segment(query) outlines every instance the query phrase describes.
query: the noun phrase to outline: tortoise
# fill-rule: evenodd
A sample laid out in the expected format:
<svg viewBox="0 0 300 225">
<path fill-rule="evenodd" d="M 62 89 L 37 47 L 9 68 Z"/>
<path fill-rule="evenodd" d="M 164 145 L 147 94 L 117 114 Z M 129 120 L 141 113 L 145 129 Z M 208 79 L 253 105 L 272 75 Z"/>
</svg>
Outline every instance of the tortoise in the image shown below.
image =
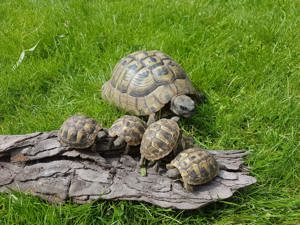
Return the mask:
<svg viewBox="0 0 300 225">
<path fill-rule="evenodd" d="M 145 177 L 147 170 L 146 172 L 146 160 L 156 162 L 155 167 L 156 171 L 158 170 L 160 161 L 162 159 L 168 155 L 177 148 L 178 141 L 181 135 L 180 133 L 180 129 L 177 123 L 180 117 L 174 117 L 170 119 L 163 118 L 151 124 L 146 130 L 143 136 L 140 149 L 141 157 L 140 163 L 141 171 L 141 175 Z M 142 170 L 144 168 L 145 170 Z"/>
<path fill-rule="evenodd" d="M 180 153 L 168 164 L 166 166 L 168 170 L 167 173 L 168 177 L 172 178 L 176 178 L 181 177 L 182 182 L 183 180 L 184 188 L 188 191 L 193 191 L 193 185 L 200 185 L 208 182 L 212 180 L 217 175 L 219 171 L 219 167 L 217 162 L 213 156 L 206 151 L 196 147 L 190 148 L 185 150 Z"/>
<path fill-rule="evenodd" d="M 126 115 L 116 120 L 108 131 L 109 136 L 113 137 L 117 137 L 117 138 L 114 142 L 114 146 L 118 146 L 125 142 L 126 144 L 126 148 L 124 154 L 128 154 L 131 145 L 132 146 L 137 146 L 141 144 L 141 141 L 144 133 L 146 129 L 146 123 L 142 120 L 139 118 L 135 116 Z"/>
<path fill-rule="evenodd" d="M 75 115 L 68 118 L 62 125 L 58 133 L 58 139 L 62 146 L 64 146 L 76 149 L 83 149 L 91 147 L 94 151 L 96 139 L 100 139 L 107 135 L 106 131 L 97 123 L 97 121 L 89 117 L 82 115 Z"/>
<path fill-rule="evenodd" d="M 111 79 L 102 85 L 102 98 L 131 113 L 138 116 L 149 116 L 148 121 L 148 125 L 156 120 L 158 116 L 167 117 L 174 114 L 179 116 L 190 117 L 193 113 L 195 109 L 195 102 L 204 102 L 204 95 L 196 91 L 187 75 L 181 66 L 170 57 L 162 52 L 155 50 L 151 51 L 138 51 L 130 54 L 120 60 L 113 70 Z"/>
</svg>

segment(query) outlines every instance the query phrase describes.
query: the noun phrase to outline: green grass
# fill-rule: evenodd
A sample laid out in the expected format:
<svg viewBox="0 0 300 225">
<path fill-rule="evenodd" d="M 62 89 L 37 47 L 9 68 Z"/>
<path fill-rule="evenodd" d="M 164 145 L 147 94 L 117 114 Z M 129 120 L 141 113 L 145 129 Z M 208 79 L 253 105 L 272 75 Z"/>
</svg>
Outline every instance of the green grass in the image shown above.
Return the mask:
<svg viewBox="0 0 300 225">
<path fill-rule="evenodd" d="M 260 0 L 246 1 L 210 1 L 206 0 L 166 1 L 123 0 L 119 1 L 72 0 L 68 1 L 32 1 L 1 0 L 0 8 L 0 134 L 16 134 L 57 129 L 68 116 L 78 112 L 97 118 L 104 126 L 108 126 L 118 117 L 125 113 L 101 100 L 100 88 L 104 81 L 108 80 L 113 67 L 121 57 L 136 50 L 147 49 L 159 49 L 170 55 L 184 67 L 196 87 L 206 92 L 210 102 L 197 110 L 197 114 L 190 120 L 182 123 L 186 131 L 194 136 L 200 146 L 216 149 L 248 149 L 251 153 L 247 160 L 253 174 L 258 180 L 257 184 L 236 193 L 232 198 L 192 212 L 168 210 L 142 203 L 101 201 L 81 206 L 72 204 L 50 205 L 36 198 L 22 194 L 0 195 L 0 224 L 178 224 L 300 224 L 300 65 L 300 0 L 284 1 Z M 23 50 L 33 47 L 39 41 L 38 45 L 33 52 L 27 52 L 23 61 L 16 69 L 12 69 Z"/>
</svg>

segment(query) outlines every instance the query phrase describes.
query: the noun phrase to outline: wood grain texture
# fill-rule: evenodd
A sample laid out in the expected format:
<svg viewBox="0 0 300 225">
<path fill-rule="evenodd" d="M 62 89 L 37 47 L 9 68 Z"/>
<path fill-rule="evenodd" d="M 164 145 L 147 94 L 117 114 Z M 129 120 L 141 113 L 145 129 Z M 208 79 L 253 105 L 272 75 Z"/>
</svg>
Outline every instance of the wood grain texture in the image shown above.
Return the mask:
<svg viewBox="0 0 300 225">
<path fill-rule="evenodd" d="M 144 201 L 161 207 L 181 209 L 195 209 L 216 201 L 231 197 L 236 190 L 250 185 L 256 182 L 255 178 L 248 175 L 248 168 L 244 165 L 243 158 L 248 153 L 243 150 L 209 150 L 216 158 L 221 168 L 219 175 L 211 182 L 197 187 L 194 192 L 186 192 L 183 188 L 181 182 L 170 179 L 166 176 L 166 172 L 162 167 L 158 174 L 150 167 L 147 178 L 139 176 L 139 154 L 127 155 L 121 155 L 126 146 L 116 146 L 108 144 L 115 138 L 105 137 L 97 143 L 94 153 L 91 149 L 79 150 L 74 150 L 62 147 L 57 140 L 56 131 L 50 132 L 40 132 L 23 135 L 0 135 L 0 192 L 8 192 L 15 190 L 33 194 L 52 202 L 64 202 L 68 200 L 78 203 L 85 203 L 99 199 Z"/>
</svg>

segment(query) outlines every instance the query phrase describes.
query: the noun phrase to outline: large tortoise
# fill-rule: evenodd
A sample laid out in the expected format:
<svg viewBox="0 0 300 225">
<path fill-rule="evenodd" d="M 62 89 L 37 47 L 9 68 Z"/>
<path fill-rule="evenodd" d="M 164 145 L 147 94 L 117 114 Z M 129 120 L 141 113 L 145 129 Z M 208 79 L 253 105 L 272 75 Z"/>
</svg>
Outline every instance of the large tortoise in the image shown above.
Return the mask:
<svg viewBox="0 0 300 225">
<path fill-rule="evenodd" d="M 219 171 L 219 167 L 217 162 L 213 156 L 206 151 L 196 147 L 194 148 L 190 148 L 185 150 L 180 153 L 166 166 L 168 170 L 167 175 L 171 178 L 176 178 L 180 177 L 184 184 L 184 188 L 188 191 L 193 191 L 193 185 L 198 185 L 206 183 L 212 180 L 217 175 Z"/>
<path fill-rule="evenodd" d="M 62 146 L 77 149 L 85 149 L 91 147 L 93 151 L 95 147 L 96 140 L 99 140 L 104 137 L 107 136 L 107 132 L 97 123 L 97 121 L 89 117 L 82 115 L 74 115 L 65 120 L 58 132 L 58 139 Z"/>
<path fill-rule="evenodd" d="M 102 86 L 102 98 L 135 115 L 142 116 L 149 116 L 148 125 L 156 120 L 155 115 L 161 112 L 162 117 L 171 113 L 179 116 L 190 117 L 195 109 L 194 99 L 199 102 L 204 100 L 204 96 L 195 90 L 190 80 L 180 65 L 167 55 L 159 51 L 154 50 L 152 51 L 137 51 L 123 58 L 114 68 L 111 79 Z"/>
</svg>

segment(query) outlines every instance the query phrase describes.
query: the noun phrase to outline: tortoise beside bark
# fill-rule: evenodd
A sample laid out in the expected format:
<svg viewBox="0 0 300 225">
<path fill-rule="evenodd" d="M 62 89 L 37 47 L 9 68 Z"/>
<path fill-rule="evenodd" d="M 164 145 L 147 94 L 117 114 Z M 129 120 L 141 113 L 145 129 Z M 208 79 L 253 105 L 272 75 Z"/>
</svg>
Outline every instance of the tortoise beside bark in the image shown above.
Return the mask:
<svg viewBox="0 0 300 225">
<path fill-rule="evenodd" d="M 129 151 L 130 146 L 137 146 L 141 144 L 141 141 L 146 128 L 146 123 L 138 117 L 126 115 L 116 120 L 108 131 L 109 135 L 112 137 L 117 137 L 117 138 L 114 142 L 114 146 L 118 146 L 125 142 L 126 144 L 126 148 L 124 153 L 127 154 Z"/>
<path fill-rule="evenodd" d="M 171 114 L 186 117 L 190 117 L 193 113 L 195 109 L 195 104 L 194 100 L 199 101 L 204 101 L 204 96 L 195 90 L 190 80 L 181 66 L 177 63 L 169 56 L 159 51 L 154 50 L 152 51 L 137 51 L 123 58 L 114 68 L 111 79 L 104 84 L 102 88 L 102 98 L 111 102 L 117 106 L 135 115 L 142 116 L 149 116 L 148 125 L 156 120 L 155 116 L 163 109 L 162 113 L 167 115 Z"/>
<path fill-rule="evenodd" d="M 167 166 L 168 171 L 167 172 L 168 176 L 172 178 L 176 178 L 180 176 L 184 184 L 184 188 L 188 191 L 193 191 L 193 185 L 200 185 L 208 182 L 212 180 L 217 175 L 219 171 L 219 167 L 217 162 L 213 156 L 206 151 L 199 148 L 191 148 L 183 151 L 176 156 Z"/>
<path fill-rule="evenodd" d="M 62 125 L 58 133 L 58 139 L 62 146 L 65 146 L 76 149 L 84 149 L 89 147 L 94 146 L 97 138 L 100 139 L 108 134 L 102 129 L 102 128 L 97 122 L 97 121 L 89 117 L 82 115 L 74 115 L 67 119 Z"/>
<path fill-rule="evenodd" d="M 140 165 L 141 168 L 146 168 L 146 165 L 143 165 L 147 162 L 145 160 L 156 162 L 155 166 L 157 170 L 159 165 L 160 160 L 169 155 L 172 151 L 176 150 L 177 146 L 180 136 L 180 129 L 177 123 L 179 117 L 175 117 L 171 119 L 167 119 L 163 118 L 151 124 L 146 130 L 143 136 L 140 149 L 141 156 Z M 141 175 L 144 176 L 146 175 L 146 171 L 141 171 Z"/>
</svg>

